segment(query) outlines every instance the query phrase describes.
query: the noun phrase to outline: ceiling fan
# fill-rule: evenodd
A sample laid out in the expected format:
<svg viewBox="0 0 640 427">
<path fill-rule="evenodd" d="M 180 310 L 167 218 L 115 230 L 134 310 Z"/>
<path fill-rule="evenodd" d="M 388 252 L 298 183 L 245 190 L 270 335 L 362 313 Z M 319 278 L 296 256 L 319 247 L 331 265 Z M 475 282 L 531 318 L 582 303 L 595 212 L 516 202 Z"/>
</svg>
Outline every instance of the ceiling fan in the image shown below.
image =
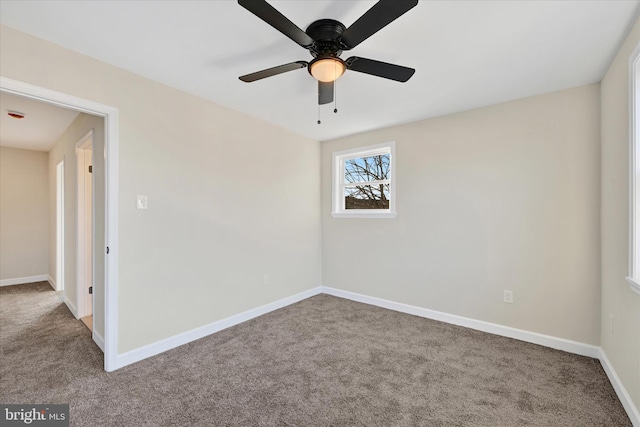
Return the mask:
<svg viewBox="0 0 640 427">
<path fill-rule="evenodd" d="M 310 62 L 296 61 L 238 77 L 245 82 L 252 82 L 293 70 L 307 67 L 310 74 L 318 80 L 318 101 L 320 105 L 332 102 L 334 97 L 334 83 L 347 69 L 405 83 L 415 73 L 415 69 L 355 56 L 343 60 L 339 57 L 343 51 L 352 49 L 418 4 L 418 0 L 380 0 L 348 28 L 340 22 L 332 19 L 319 19 L 310 24 L 305 32 L 264 0 L 237 0 L 240 5 L 309 51 L 314 58 Z"/>
</svg>

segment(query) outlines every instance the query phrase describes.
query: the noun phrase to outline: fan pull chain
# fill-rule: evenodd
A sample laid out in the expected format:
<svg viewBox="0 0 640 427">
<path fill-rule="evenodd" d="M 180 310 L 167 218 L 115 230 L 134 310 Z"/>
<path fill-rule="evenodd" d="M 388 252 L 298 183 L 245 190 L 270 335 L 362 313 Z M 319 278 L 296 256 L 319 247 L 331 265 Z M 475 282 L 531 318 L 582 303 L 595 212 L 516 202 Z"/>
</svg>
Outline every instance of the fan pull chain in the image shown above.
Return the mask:
<svg viewBox="0 0 640 427">
<path fill-rule="evenodd" d="M 318 103 L 318 117 L 317 124 L 319 125 L 321 124 L 320 115 L 320 106 Z"/>
<path fill-rule="evenodd" d="M 332 112 L 336 113 L 338 112 L 337 107 L 337 80 L 335 80 L 333 89 L 334 91 L 334 111 Z M 334 69 L 337 68 L 337 63 L 334 63 Z M 336 69 L 335 74 L 337 74 L 337 70 Z"/>
</svg>

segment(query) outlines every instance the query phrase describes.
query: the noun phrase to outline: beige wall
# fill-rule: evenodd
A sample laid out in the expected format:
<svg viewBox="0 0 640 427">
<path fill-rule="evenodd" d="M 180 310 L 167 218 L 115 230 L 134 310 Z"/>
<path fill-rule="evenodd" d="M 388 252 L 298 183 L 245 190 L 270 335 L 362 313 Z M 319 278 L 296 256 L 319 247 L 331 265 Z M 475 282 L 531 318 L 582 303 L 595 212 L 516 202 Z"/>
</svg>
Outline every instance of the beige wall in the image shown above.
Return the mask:
<svg viewBox="0 0 640 427">
<path fill-rule="evenodd" d="M 600 251 L 599 232 L 599 85 L 595 84 L 438 118 L 366 133 L 323 143 L 322 156 L 323 279 L 324 285 L 381 298 L 595 345 L 599 344 L 600 317 L 599 262 Z M 336 219 L 331 217 L 331 155 L 333 151 L 396 140 L 397 219 Z M 503 290 L 513 290 L 515 303 L 503 304 Z"/>
<path fill-rule="evenodd" d="M 78 301 L 76 276 L 77 218 L 77 164 L 75 147 L 76 143 L 92 130 L 94 131 L 93 143 L 94 149 L 93 177 L 95 181 L 95 248 L 104 248 L 104 155 L 104 124 L 104 118 L 80 113 L 63 134 L 49 153 L 48 159 L 49 199 L 49 270 L 52 277 L 56 277 L 56 170 L 58 163 L 64 159 L 65 171 L 64 205 L 65 209 L 65 287 L 64 291 L 65 297 L 77 310 Z M 104 337 L 104 263 L 103 250 L 95 250 L 95 283 L 93 284 L 95 293 L 94 320 L 94 330 L 100 337 Z"/>
<path fill-rule="evenodd" d="M 119 252 L 111 254 L 118 257 L 119 269 L 118 353 L 124 352 L 321 285 L 320 202 L 320 150 L 318 142 L 184 93 L 3 26 L 0 30 L 0 75 L 73 95 L 118 108 L 120 120 L 119 149 Z M 148 195 L 149 210 L 136 210 L 136 194 Z M 270 285 L 261 285 L 265 273 L 270 275 Z"/>
<path fill-rule="evenodd" d="M 628 273 L 629 247 L 629 192 L 629 59 L 636 46 L 640 41 L 640 22 L 636 23 L 614 60 L 601 83 L 602 147 L 602 205 L 601 209 L 602 223 L 602 302 L 601 345 L 635 404 L 636 408 L 640 408 L 640 296 L 632 292 L 624 278 Z M 610 316 L 613 316 L 613 334 L 611 330 Z"/>
<path fill-rule="evenodd" d="M 47 200 L 48 192 L 47 153 L 6 147 L 0 147 L 0 280 L 16 279 L 49 274 L 47 263 L 49 239 L 48 208 Z M 8 116 L 3 115 L 2 122 Z"/>
</svg>

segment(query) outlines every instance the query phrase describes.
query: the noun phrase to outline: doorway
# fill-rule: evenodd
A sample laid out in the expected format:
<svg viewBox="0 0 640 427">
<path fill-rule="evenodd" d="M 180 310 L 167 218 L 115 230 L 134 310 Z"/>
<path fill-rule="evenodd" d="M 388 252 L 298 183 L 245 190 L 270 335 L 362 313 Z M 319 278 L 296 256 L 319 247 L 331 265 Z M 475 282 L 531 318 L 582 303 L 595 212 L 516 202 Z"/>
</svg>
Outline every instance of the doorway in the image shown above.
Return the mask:
<svg viewBox="0 0 640 427">
<path fill-rule="evenodd" d="M 77 167 L 77 249 L 76 253 L 77 287 L 79 317 L 88 328 L 93 331 L 93 311 L 94 261 L 93 254 L 94 232 L 94 200 L 93 175 L 93 129 L 76 143 L 75 148 Z"/>
<path fill-rule="evenodd" d="M 100 256 L 103 261 L 103 270 L 99 275 L 104 282 L 101 288 L 100 302 L 93 307 L 94 315 L 94 325 L 93 338 L 104 351 L 104 369 L 109 372 L 121 367 L 124 363 L 118 355 L 117 346 L 117 326 L 118 300 L 117 296 L 118 266 L 117 260 L 118 246 L 118 109 L 113 107 L 27 83 L 0 76 L 0 91 L 22 96 L 104 118 L 104 149 L 100 151 L 104 153 L 104 182 L 100 187 L 104 189 L 105 194 L 99 209 L 104 215 L 104 232 L 100 232 Z M 101 340 L 97 339 L 96 332 L 96 326 L 98 319 L 102 324 L 104 334 Z M 97 244 L 98 239 L 94 236 Z"/>
<path fill-rule="evenodd" d="M 64 255 L 65 251 L 64 238 L 65 235 L 64 230 L 64 175 L 64 159 L 56 165 L 56 277 L 55 281 L 56 285 L 56 292 L 64 291 Z"/>
</svg>

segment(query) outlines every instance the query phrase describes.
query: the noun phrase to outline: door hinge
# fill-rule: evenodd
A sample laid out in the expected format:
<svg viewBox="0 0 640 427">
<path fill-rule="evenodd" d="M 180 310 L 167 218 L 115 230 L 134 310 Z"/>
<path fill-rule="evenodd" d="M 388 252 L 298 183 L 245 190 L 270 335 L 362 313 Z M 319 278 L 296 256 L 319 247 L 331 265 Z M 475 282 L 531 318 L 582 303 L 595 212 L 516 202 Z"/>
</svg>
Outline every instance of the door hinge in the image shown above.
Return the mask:
<svg viewBox="0 0 640 427">
<path fill-rule="evenodd" d="M 93 292 L 93 288 L 91 285 L 89 288 L 89 294 L 92 294 Z"/>
<path fill-rule="evenodd" d="M 109 247 L 106 247 L 106 254 L 109 254 Z"/>
<path fill-rule="evenodd" d="M 92 173 L 92 165 L 89 165 L 88 168 L 88 172 L 91 173 Z"/>
</svg>

